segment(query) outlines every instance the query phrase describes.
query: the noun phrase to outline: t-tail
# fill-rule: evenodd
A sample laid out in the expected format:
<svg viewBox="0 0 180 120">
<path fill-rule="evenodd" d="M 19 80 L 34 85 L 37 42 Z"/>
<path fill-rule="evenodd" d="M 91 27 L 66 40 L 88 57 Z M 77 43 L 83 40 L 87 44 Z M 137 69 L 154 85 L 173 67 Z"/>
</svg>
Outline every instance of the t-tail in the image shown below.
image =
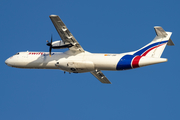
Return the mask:
<svg viewBox="0 0 180 120">
<path fill-rule="evenodd" d="M 143 56 L 151 57 L 156 58 L 160 58 L 166 46 L 166 45 L 170 45 L 170 46 L 174 45 L 174 44 L 171 39 L 170 37 L 172 33 L 173 32 L 165 32 L 162 27 L 157 26 L 155 27 L 154 28 L 157 36 L 155 37 L 153 41 L 148 44 L 140 49 L 136 51 L 135 51 L 134 55 Z"/>
<path fill-rule="evenodd" d="M 154 64 L 165 62 L 168 60 L 165 58 L 161 58 L 161 56 L 166 46 L 166 45 L 173 46 L 174 44 L 171 39 L 170 37 L 171 37 L 172 32 L 168 32 L 164 31 L 164 29 L 163 28 L 159 26 L 155 26 L 154 28 L 156 33 L 156 36 L 153 41 L 146 45 L 140 49 L 136 51 L 135 51 L 133 55 L 137 57 L 133 58 L 137 61 L 136 62 L 134 61 L 136 64 L 138 60 L 138 65 L 137 65 L 133 67 L 138 67 Z"/>
<path fill-rule="evenodd" d="M 165 62 L 168 60 L 165 58 L 161 58 L 161 56 L 166 46 L 166 45 L 170 45 L 170 46 L 174 45 L 170 37 L 171 37 L 172 32 L 168 32 L 164 31 L 162 27 L 158 26 L 156 26 L 154 27 L 156 34 L 156 36 L 153 41 L 136 51 L 132 52 L 130 53 L 132 54 L 128 54 L 122 57 L 118 63 L 116 69 L 119 70 L 123 70 L 127 69 L 136 68 L 149 65 Z"/>
</svg>

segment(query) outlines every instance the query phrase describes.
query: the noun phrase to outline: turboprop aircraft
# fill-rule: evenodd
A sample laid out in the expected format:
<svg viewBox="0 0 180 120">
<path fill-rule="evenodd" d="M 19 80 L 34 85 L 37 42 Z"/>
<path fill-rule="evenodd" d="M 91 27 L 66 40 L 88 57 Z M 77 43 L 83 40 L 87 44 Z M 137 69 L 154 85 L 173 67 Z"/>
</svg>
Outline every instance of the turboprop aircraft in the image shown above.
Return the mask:
<svg viewBox="0 0 180 120">
<path fill-rule="evenodd" d="M 160 58 L 163 52 L 166 45 L 174 45 L 170 37 L 173 32 L 165 32 L 162 27 L 158 26 L 154 27 L 156 34 L 156 36 L 153 41 L 141 48 L 135 51 L 124 53 L 119 54 L 99 53 L 91 53 L 84 50 L 75 38 L 68 29 L 59 16 L 55 15 L 49 15 L 50 18 L 62 40 L 52 42 L 52 36 L 50 42 L 47 41 L 47 46 L 49 46 L 49 52 L 29 52 L 31 51 L 23 52 L 19 52 L 6 60 L 5 63 L 9 66 L 18 68 L 39 69 L 59 69 L 65 72 L 74 73 L 82 73 L 89 72 L 97 78 L 100 82 L 109 84 L 111 83 L 101 71 L 102 70 L 125 70 L 132 69 L 145 66 L 160 63 L 168 61 L 166 58 Z M 65 52 L 51 52 L 52 49 L 63 49 L 68 48 L 69 50 Z"/>
</svg>

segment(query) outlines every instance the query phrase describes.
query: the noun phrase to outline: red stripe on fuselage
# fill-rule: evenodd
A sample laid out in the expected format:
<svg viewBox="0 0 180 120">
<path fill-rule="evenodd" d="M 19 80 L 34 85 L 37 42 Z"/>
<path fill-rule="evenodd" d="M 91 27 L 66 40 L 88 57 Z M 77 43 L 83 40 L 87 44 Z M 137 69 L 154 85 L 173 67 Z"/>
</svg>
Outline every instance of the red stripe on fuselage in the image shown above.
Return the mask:
<svg viewBox="0 0 180 120">
<path fill-rule="evenodd" d="M 146 51 L 140 56 L 135 56 L 132 61 L 132 68 L 136 68 L 139 67 L 139 62 L 142 57 L 145 56 L 152 50 L 165 44 L 166 44 L 165 42 L 164 44 L 158 45 L 151 48 Z"/>
<path fill-rule="evenodd" d="M 132 61 L 132 67 L 135 68 L 139 67 L 139 62 L 142 56 L 136 56 Z"/>
<path fill-rule="evenodd" d="M 164 44 L 158 45 L 149 49 L 142 54 L 141 56 L 145 56 L 152 50 L 165 44 L 166 44 L 165 42 Z"/>
</svg>

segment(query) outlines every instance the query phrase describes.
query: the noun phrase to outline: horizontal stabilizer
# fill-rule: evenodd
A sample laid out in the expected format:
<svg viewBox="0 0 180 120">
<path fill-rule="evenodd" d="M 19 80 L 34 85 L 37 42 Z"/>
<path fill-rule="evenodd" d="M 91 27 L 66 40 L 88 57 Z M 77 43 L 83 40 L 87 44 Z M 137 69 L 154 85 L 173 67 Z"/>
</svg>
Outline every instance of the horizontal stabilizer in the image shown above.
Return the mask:
<svg viewBox="0 0 180 120">
<path fill-rule="evenodd" d="M 168 41 L 167 45 L 172 46 L 174 46 L 174 44 L 171 38 L 168 40 Z"/>
<path fill-rule="evenodd" d="M 168 35 L 164 30 L 163 28 L 159 26 L 155 26 L 154 28 L 157 36 L 162 37 L 166 37 Z M 169 38 L 167 45 L 172 46 L 174 45 L 173 40 L 172 42 L 171 38 Z"/>
<path fill-rule="evenodd" d="M 162 27 L 158 26 L 155 26 L 154 28 L 157 36 L 164 37 L 168 36 L 167 35 L 167 34 Z"/>
</svg>

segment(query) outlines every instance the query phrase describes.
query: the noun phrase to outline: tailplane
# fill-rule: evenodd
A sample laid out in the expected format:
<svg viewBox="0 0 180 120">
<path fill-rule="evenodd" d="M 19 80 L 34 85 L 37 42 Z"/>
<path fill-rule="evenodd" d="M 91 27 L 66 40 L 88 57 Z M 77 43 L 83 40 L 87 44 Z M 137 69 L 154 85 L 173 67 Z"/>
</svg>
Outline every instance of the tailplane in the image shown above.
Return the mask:
<svg viewBox="0 0 180 120">
<path fill-rule="evenodd" d="M 156 34 L 156 36 L 153 41 L 148 44 L 140 49 L 136 51 L 135 51 L 133 55 L 138 56 L 145 56 L 149 57 L 160 58 L 166 46 L 166 45 L 170 45 L 170 46 L 174 45 L 174 44 L 171 39 L 170 37 L 171 37 L 172 32 L 165 32 L 162 27 L 158 26 L 156 26 L 154 27 Z"/>
</svg>

